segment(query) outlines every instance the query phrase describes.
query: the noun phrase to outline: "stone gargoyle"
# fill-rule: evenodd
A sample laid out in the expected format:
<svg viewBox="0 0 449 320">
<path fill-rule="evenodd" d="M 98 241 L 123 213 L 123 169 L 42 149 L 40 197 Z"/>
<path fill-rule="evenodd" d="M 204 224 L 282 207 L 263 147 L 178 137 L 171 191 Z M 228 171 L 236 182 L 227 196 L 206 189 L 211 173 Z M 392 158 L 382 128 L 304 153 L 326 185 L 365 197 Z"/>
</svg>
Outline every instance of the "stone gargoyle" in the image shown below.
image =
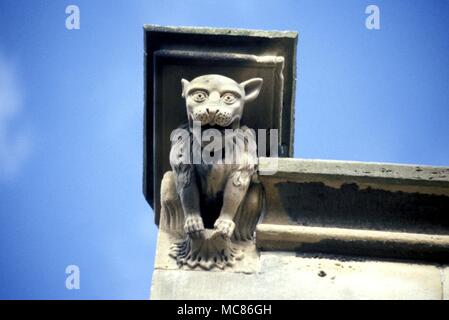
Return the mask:
<svg viewBox="0 0 449 320">
<path fill-rule="evenodd" d="M 182 97 L 185 98 L 188 120 L 187 124 L 177 129 L 185 134 L 172 135 L 171 140 L 170 163 L 172 171 L 166 172 L 161 183 L 161 228 L 179 239 L 172 244 L 169 254 L 175 258 L 179 266 L 198 267 L 208 270 L 215 267 L 222 269 L 227 266 L 232 266 L 244 256 L 239 244 L 252 239 L 264 204 L 264 196 L 263 189 L 257 178 L 257 154 L 249 147 L 255 145 L 255 135 L 253 130 L 241 125 L 241 119 L 245 103 L 256 99 L 261 89 L 263 80 L 258 77 L 239 83 L 225 76 L 211 74 L 197 77 L 190 82 L 182 78 Z M 202 131 L 213 130 L 215 146 L 211 151 L 203 136 L 195 133 L 196 128 Z M 232 160 L 223 160 L 229 146 L 235 151 Z M 217 149 L 217 136 L 221 147 Z M 237 141 L 241 141 L 240 147 L 236 148 Z M 194 160 L 199 155 L 199 161 Z"/>
</svg>

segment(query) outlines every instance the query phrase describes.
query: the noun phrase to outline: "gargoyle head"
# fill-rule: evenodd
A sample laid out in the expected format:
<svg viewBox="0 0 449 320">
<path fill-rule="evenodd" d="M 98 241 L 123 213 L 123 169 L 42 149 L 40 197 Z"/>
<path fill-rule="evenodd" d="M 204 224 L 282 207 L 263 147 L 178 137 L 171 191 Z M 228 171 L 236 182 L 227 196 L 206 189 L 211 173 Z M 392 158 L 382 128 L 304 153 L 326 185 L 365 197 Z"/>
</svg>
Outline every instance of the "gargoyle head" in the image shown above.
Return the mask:
<svg viewBox="0 0 449 320">
<path fill-rule="evenodd" d="M 190 82 L 184 79 L 181 80 L 182 84 L 182 96 L 186 101 L 187 112 L 190 124 L 194 121 L 200 121 L 202 126 L 208 125 L 213 126 L 217 125 L 221 127 L 239 127 L 240 121 L 245 103 L 256 99 L 261 89 L 263 81 L 261 78 L 255 78 L 239 83 L 227 77 L 213 74 L 196 77 Z"/>
</svg>

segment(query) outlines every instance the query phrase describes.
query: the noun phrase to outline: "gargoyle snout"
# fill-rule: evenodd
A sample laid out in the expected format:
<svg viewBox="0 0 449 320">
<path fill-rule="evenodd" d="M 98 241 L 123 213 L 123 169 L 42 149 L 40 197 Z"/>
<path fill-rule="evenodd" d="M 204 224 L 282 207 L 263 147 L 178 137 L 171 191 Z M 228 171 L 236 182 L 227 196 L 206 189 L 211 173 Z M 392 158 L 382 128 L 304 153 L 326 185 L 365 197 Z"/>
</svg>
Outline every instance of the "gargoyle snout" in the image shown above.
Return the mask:
<svg viewBox="0 0 449 320">
<path fill-rule="evenodd" d="M 208 107 L 207 106 L 206 111 L 211 119 L 213 119 L 218 112 L 219 112 L 218 107 L 212 106 L 210 107 Z"/>
</svg>

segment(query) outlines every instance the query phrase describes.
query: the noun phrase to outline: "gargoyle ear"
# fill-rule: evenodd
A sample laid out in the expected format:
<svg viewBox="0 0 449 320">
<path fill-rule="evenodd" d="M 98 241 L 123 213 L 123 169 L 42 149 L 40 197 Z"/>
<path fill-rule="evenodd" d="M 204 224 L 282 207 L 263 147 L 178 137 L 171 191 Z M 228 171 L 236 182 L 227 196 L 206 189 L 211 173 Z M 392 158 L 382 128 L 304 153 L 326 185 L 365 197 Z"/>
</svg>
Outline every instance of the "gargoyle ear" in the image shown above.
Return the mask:
<svg viewBox="0 0 449 320">
<path fill-rule="evenodd" d="M 262 87 L 263 82 L 263 78 L 253 78 L 248 80 L 241 83 L 240 84 L 243 88 L 245 92 L 245 102 L 248 102 L 256 99 L 257 98 Z"/>
<path fill-rule="evenodd" d="M 185 98 L 186 92 L 188 87 L 190 83 L 188 80 L 183 79 L 181 80 L 182 86 L 182 97 Z"/>
</svg>

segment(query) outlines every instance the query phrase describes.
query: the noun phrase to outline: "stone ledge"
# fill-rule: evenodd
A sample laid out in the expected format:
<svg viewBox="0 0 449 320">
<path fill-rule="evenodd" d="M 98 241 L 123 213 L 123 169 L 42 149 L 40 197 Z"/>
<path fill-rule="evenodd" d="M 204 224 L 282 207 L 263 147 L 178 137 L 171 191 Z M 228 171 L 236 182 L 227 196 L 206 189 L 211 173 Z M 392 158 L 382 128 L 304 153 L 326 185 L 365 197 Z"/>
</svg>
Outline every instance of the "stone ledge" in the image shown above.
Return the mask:
<svg viewBox="0 0 449 320">
<path fill-rule="evenodd" d="M 266 196 L 266 210 L 261 223 L 267 225 L 282 225 L 288 228 L 283 231 L 282 236 L 290 236 L 285 232 L 290 226 L 300 228 L 295 239 L 276 244 L 280 249 L 290 250 L 295 247 L 310 251 L 330 252 L 350 254 L 366 254 L 391 257 L 415 258 L 436 261 L 449 261 L 449 244 L 447 240 L 449 230 L 449 167 L 441 167 L 370 163 L 346 161 L 260 158 L 259 166 L 260 180 L 264 187 Z M 311 234 L 320 239 L 313 243 L 302 241 Z M 338 234 L 338 230 L 342 230 L 346 235 Z M 264 236 L 259 234 L 259 242 Z M 273 169 L 278 170 L 270 175 Z"/>
<path fill-rule="evenodd" d="M 259 249 L 266 250 L 291 251 L 312 252 L 323 252 L 333 254 L 348 254 L 372 256 L 381 256 L 420 259 L 435 261 L 449 261 L 449 236 L 420 234 L 380 231 L 334 228 L 309 227 L 288 225 L 262 224 L 258 224 L 256 231 L 256 244 Z"/>
<path fill-rule="evenodd" d="M 259 173 L 262 180 L 271 179 L 289 179 L 303 181 L 339 181 L 347 183 L 352 182 L 362 185 L 386 185 L 400 186 L 395 190 L 412 191 L 414 186 L 418 187 L 420 192 L 428 192 L 439 194 L 449 195 L 449 167 L 443 167 L 380 163 L 328 160 L 297 159 L 283 158 L 259 158 Z M 272 174 L 274 164 L 276 163 L 276 172 Z"/>
<path fill-rule="evenodd" d="M 287 38 L 298 39 L 298 32 L 294 31 L 282 31 L 272 30 L 268 31 L 264 30 L 244 29 L 217 28 L 201 27 L 177 26 L 164 26 L 149 24 L 144 24 L 144 30 L 146 31 L 165 32 L 170 33 L 210 35 L 238 36 L 260 37 L 275 38 Z"/>
</svg>

